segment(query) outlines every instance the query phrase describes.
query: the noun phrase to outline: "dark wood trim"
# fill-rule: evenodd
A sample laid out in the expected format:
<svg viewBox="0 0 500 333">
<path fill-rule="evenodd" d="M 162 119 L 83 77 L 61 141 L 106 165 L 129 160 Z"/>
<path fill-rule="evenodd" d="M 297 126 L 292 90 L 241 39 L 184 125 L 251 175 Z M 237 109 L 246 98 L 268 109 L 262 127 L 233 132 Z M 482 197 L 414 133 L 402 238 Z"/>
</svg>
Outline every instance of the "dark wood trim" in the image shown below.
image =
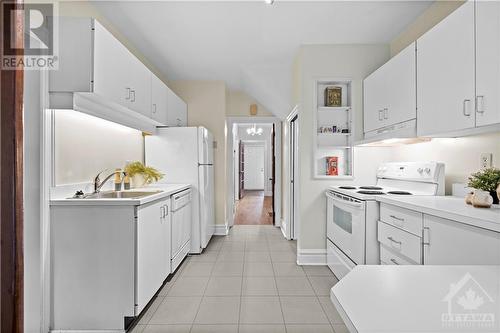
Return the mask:
<svg viewBox="0 0 500 333">
<path fill-rule="evenodd" d="M 1 155 L 0 162 L 1 167 L 0 208 L 1 212 L 0 231 L 0 332 L 23 333 L 23 183 L 23 70 L 1 70 L 0 82 L 1 91 L 0 100 L 1 123 L 0 134 Z M 22 43 L 17 45 L 22 45 L 23 35 L 23 18 L 17 17 L 14 35 Z M 1 44 L 2 46 L 6 36 L 11 36 L 12 31 L 9 26 L 2 27 Z M 22 8 L 22 1 L 18 0 L 15 6 Z M 4 10 L 0 9 L 1 18 Z M 1 1 L 2 7 L 5 1 Z M 21 48 L 18 54 L 22 54 Z"/>
</svg>

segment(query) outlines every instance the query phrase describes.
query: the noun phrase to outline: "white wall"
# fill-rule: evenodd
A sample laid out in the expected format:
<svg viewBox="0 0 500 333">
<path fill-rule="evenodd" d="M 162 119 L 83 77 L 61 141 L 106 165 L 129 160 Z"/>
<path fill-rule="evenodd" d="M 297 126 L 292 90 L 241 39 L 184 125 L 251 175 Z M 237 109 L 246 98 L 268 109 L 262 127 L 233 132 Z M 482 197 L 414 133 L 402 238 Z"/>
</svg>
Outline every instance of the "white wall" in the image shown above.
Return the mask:
<svg viewBox="0 0 500 333">
<path fill-rule="evenodd" d="M 106 175 L 112 172 L 117 168 L 123 168 L 127 160 L 134 161 L 143 161 L 143 137 L 140 131 L 72 110 L 55 110 L 54 113 L 55 185 L 72 184 L 86 182 L 90 182 L 97 173 L 106 169 Z"/>
<path fill-rule="evenodd" d="M 299 102 L 299 125 L 300 129 L 299 146 L 299 216 L 299 230 L 298 249 L 299 253 L 310 250 L 324 250 L 326 245 L 326 200 L 323 192 L 327 187 L 336 184 L 354 183 L 361 184 L 374 182 L 376 166 L 383 161 L 391 160 L 390 148 L 355 148 L 354 153 L 354 180 L 333 181 L 317 180 L 313 179 L 313 122 L 313 96 L 314 80 L 319 77 L 338 78 L 352 78 L 353 104 L 353 110 L 356 120 L 357 131 L 361 130 L 362 118 L 362 80 L 382 64 L 389 58 L 389 47 L 385 45 L 309 45 L 300 47 L 299 64 L 293 67 L 300 72 L 295 74 L 291 77 L 299 78 L 299 82 L 294 82 Z"/>
</svg>

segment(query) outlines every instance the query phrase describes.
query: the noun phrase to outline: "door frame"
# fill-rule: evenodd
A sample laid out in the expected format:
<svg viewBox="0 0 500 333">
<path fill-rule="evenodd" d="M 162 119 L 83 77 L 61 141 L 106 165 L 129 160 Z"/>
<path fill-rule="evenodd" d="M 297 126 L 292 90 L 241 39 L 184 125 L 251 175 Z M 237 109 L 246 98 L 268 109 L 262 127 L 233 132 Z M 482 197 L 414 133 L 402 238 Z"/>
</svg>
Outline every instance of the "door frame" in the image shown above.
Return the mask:
<svg viewBox="0 0 500 333">
<path fill-rule="evenodd" d="M 235 197 L 234 157 L 234 149 L 238 149 L 233 144 L 233 129 L 235 124 L 274 124 L 275 126 L 275 177 L 274 185 L 275 201 L 273 209 L 275 213 L 275 227 L 281 227 L 281 209 L 282 187 L 282 144 L 281 135 L 282 121 L 276 117 L 267 117 L 236 116 L 232 117 L 226 117 L 226 177 L 227 181 L 226 192 L 226 231 L 234 225 L 234 215 L 236 210 Z"/>
<path fill-rule="evenodd" d="M 297 239 L 299 238 L 299 230 L 300 220 L 298 212 L 299 212 L 299 201 L 300 191 L 298 191 L 300 177 L 299 148 L 299 123 L 298 119 L 299 115 L 299 107 L 297 104 L 287 117 L 285 123 L 285 131 L 284 139 L 285 143 L 284 148 L 284 158 L 287 162 L 289 167 L 285 171 L 285 175 L 286 182 L 284 185 L 285 192 L 284 205 L 284 209 L 286 212 L 284 221 L 282 223 L 282 231 L 284 235 L 288 240 Z M 292 141 L 294 137 L 292 134 L 292 122 L 294 122 L 295 128 L 295 148 L 293 145 Z M 295 163 L 292 168 L 292 156 L 296 157 Z M 293 156 L 292 153 L 292 149 L 294 148 Z M 293 171 L 295 175 L 291 175 Z M 292 183 L 292 177 L 294 182 Z"/>
<path fill-rule="evenodd" d="M 1 147 L 1 185 L 0 210 L 1 214 L 0 225 L 0 305 L 1 313 L 0 332 L 24 332 L 24 275 L 23 230 L 23 179 L 24 175 L 23 162 L 23 132 L 24 128 L 23 117 L 24 69 L 8 70 L 1 69 L 0 76 L 2 91 L 0 103 L 1 117 L 0 143 Z M 16 28 L 12 33 L 12 23 L 1 33 L 1 44 L 7 36 L 14 36 L 16 45 L 22 45 L 24 26 L 22 19 L 16 20 L 15 24 Z M 23 2 L 19 0 L 13 3 L 16 8 L 23 9 Z M 18 53 L 20 57 L 23 53 L 23 49 L 19 49 Z M 4 15 L 2 7 L 0 14 Z"/>
</svg>

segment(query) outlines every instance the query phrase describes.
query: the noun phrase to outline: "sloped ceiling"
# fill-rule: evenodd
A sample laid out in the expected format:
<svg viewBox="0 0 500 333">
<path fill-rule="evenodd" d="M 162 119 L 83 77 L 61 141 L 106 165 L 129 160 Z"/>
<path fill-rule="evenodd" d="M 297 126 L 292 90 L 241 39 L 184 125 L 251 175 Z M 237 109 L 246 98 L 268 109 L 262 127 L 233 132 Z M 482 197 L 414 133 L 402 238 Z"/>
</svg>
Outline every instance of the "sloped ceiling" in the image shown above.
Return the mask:
<svg viewBox="0 0 500 333">
<path fill-rule="evenodd" d="M 246 1 L 93 1 L 93 5 L 127 38 L 170 80 L 224 80 L 231 90 L 242 90 L 253 97 L 278 117 L 284 118 L 290 110 L 291 91 L 291 66 L 294 56 L 302 44 L 333 44 L 388 43 L 429 6 L 431 2 L 421 1 L 275 1 L 274 5 L 266 5 L 263 0 Z"/>
</svg>

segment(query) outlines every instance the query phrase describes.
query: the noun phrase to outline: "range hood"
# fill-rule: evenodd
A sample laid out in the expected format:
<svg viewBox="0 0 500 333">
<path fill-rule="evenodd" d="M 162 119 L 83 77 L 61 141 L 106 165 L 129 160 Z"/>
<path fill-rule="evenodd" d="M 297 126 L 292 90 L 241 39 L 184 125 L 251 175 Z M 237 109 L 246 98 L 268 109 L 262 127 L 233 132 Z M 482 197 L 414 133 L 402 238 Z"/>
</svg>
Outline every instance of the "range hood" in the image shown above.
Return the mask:
<svg viewBox="0 0 500 333">
<path fill-rule="evenodd" d="M 417 137 L 416 123 L 416 119 L 411 119 L 411 120 L 381 128 L 370 132 L 365 133 L 363 140 L 355 141 L 354 146 L 392 146 L 404 144 L 411 144 L 429 141 L 432 139 L 425 137 Z"/>
</svg>

